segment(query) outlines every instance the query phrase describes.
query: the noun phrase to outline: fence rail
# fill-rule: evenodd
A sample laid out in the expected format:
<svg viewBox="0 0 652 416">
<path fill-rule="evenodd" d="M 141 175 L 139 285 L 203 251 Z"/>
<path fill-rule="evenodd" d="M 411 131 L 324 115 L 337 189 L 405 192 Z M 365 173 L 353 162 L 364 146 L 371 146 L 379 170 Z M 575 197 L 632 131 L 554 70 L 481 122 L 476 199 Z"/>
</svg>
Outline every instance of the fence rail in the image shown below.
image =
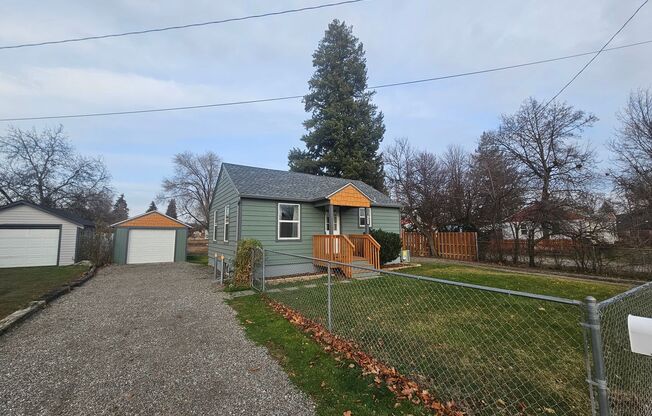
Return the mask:
<svg viewBox="0 0 652 416">
<path fill-rule="evenodd" d="M 466 415 L 554 415 L 652 416 L 652 359 L 628 351 L 627 317 L 630 313 L 652 318 L 652 282 L 599 303 L 590 297 L 583 301 L 476 285 L 363 266 L 344 262 L 261 249 L 252 254 L 252 286 L 277 302 L 354 344 L 381 362 L 395 368 L 442 401 L 454 401 Z M 274 264 L 284 263 L 290 279 L 266 279 L 265 264 L 272 257 Z M 306 265 L 313 269 L 306 274 Z"/>
<path fill-rule="evenodd" d="M 432 238 L 435 251 L 434 255 L 440 257 L 454 260 L 477 261 L 478 257 L 477 237 L 477 233 L 473 232 L 432 232 Z M 403 248 L 411 251 L 412 255 L 424 257 L 431 256 L 430 244 L 427 237 L 420 233 L 416 232 L 412 232 L 401 230 L 401 236 Z"/>
</svg>

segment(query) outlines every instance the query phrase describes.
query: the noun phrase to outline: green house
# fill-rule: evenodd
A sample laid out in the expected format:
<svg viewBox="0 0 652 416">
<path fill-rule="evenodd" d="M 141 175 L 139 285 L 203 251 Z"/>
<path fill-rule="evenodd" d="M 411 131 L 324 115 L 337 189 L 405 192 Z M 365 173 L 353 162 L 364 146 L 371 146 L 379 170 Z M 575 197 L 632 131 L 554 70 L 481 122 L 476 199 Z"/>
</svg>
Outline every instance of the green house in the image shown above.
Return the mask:
<svg viewBox="0 0 652 416">
<path fill-rule="evenodd" d="M 265 260 L 265 273 L 267 277 L 304 274 L 313 272 L 315 267 L 314 258 L 327 259 L 348 263 L 353 262 L 379 267 L 379 245 L 369 234 L 370 227 L 396 233 L 400 231 L 400 205 L 381 192 L 360 181 L 223 163 L 219 174 L 214 196 L 210 209 L 209 230 L 209 263 L 220 267 L 222 261 L 216 260 L 224 256 L 226 263 L 233 262 L 238 241 L 242 239 L 258 239 L 268 251 Z"/>
</svg>

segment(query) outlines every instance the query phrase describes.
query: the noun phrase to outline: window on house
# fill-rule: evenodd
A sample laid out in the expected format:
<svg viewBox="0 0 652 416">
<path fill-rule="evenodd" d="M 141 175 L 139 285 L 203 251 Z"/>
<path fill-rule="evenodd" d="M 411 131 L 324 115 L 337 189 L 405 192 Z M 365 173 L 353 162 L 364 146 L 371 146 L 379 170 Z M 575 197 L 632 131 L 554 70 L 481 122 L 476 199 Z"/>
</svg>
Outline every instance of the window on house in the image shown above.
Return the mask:
<svg viewBox="0 0 652 416">
<path fill-rule="evenodd" d="M 224 242 L 228 242 L 230 223 L 230 207 L 229 205 L 225 205 L 224 212 L 224 231 L 223 240 Z"/>
<path fill-rule="evenodd" d="M 217 231 L 218 227 L 217 220 L 217 210 L 215 210 L 213 214 L 213 241 L 217 241 Z"/>
<path fill-rule="evenodd" d="M 520 229 L 521 235 L 527 235 L 527 225 L 525 224 L 521 224 Z"/>
<path fill-rule="evenodd" d="M 365 208 L 359 208 L 358 211 L 358 220 L 359 226 L 360 228 L 364 228 L 367 220 L 370 228 L 372 226 L 371 215 L 371 208 L 368 208 L 369 214 L 367 218 L 365 218 Z"/>
<path fill-rule="evenodd" d="M 278 203 L 278 239 L 283 240 L 300 239 L 300 204 L 292 204 Z"/>
</svg>

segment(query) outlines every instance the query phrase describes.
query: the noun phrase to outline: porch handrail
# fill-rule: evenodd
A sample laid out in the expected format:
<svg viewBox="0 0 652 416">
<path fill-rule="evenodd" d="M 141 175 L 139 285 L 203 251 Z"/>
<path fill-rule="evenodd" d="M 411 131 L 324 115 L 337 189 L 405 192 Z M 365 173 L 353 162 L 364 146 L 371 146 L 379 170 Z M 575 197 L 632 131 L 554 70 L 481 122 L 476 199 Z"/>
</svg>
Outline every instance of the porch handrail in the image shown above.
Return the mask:
<svg viewBox="0 0 652 416">
<path fill-rule="evenodd" d="M 380 245 L 370 234 L 351 234 L 348 236 L 354 243 L 354 253 L 360 253 L 375 269 L 380 269 Z"/>
<path fill-rule="evenodd" d="M 320 259 L 332 261 L 338 261 L 342 263 L 350 264 L 353 260 L 353 254 L 355 246 L 347 236 L 343 235 L 313 235 L 313 257 Z M 351 277 L 351 267 L 341 267 L 346 277 Z"/>
</svg>

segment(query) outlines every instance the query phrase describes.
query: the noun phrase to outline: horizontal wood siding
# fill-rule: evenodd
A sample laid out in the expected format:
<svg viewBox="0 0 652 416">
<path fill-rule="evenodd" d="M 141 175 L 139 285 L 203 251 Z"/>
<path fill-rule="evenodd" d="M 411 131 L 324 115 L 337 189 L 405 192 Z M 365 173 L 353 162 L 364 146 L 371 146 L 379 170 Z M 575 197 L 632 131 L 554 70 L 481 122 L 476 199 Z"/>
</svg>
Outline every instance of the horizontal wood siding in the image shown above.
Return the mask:
<svg viewBox="0 0 652 416">
<path fill-rule="evenodd" d="M 30 224 L 37 225 L 61 225 L 61 242 L 59 256 L 59 265 L 69 265 L 74 263 L 75 259 L 77 239 L 77 230 L 79 227 L 75 224 L 62 219 L 58 217 L 29 206 L 23 205 L 20 205 L 0 211 L 0 224 L 17 224 L 26 225 Z"/>
<path fill-rule="evenodd" d="M 239 198 L 236 189 L 226 171 L 222 169 L 216 188 L 210 210 L 208 236 L 209 237 L 208 250 L 210 264 L 211 264 L 215 254 L 224 255 L 229 260 L 234 260 L 238 237 L 238 210 Z M 224 208 L 227 203 L 230 207 L 230 218 L 228 242 L 223 242 L 224 226 Z M 214 242 L 214 231 L 213 222 L 217 210 L 217 234 Z"/>
<path fill-rule="evenodd" d="M 398 208 L 372 207 L 371 212 L 372 224 L 371 228 L 385 230 L 383 231 L 398 233 L 400 232 L 400 213 Z M 348 208 L 342 207 L 340 212 L 342 224 L 341 225 L 341 232 L 344 234 L 362 234 L 364 231 L 364 227 L 358 227 L 358 208 Z"/>
<path fill-rule="evenodd" d="M 324 207 L 316 207 L 311 203 L 300 203 L 301 208 L 300 217 L 300 240 L 277 240 L 277 233 L 278 201 L 266 200 L 242 199 L 241 203 L 242 215 L 241 239 L 251 238 L 258 239 L 262 243 L 264 248 L 291 254 L 307 256 L 312 256 L 312 236 L 316 234 L 324 234 Z M 266 260 L 266 265 L 292 264 L 305 262 L 305 260 L 268 253 Z"/>
</svg>

